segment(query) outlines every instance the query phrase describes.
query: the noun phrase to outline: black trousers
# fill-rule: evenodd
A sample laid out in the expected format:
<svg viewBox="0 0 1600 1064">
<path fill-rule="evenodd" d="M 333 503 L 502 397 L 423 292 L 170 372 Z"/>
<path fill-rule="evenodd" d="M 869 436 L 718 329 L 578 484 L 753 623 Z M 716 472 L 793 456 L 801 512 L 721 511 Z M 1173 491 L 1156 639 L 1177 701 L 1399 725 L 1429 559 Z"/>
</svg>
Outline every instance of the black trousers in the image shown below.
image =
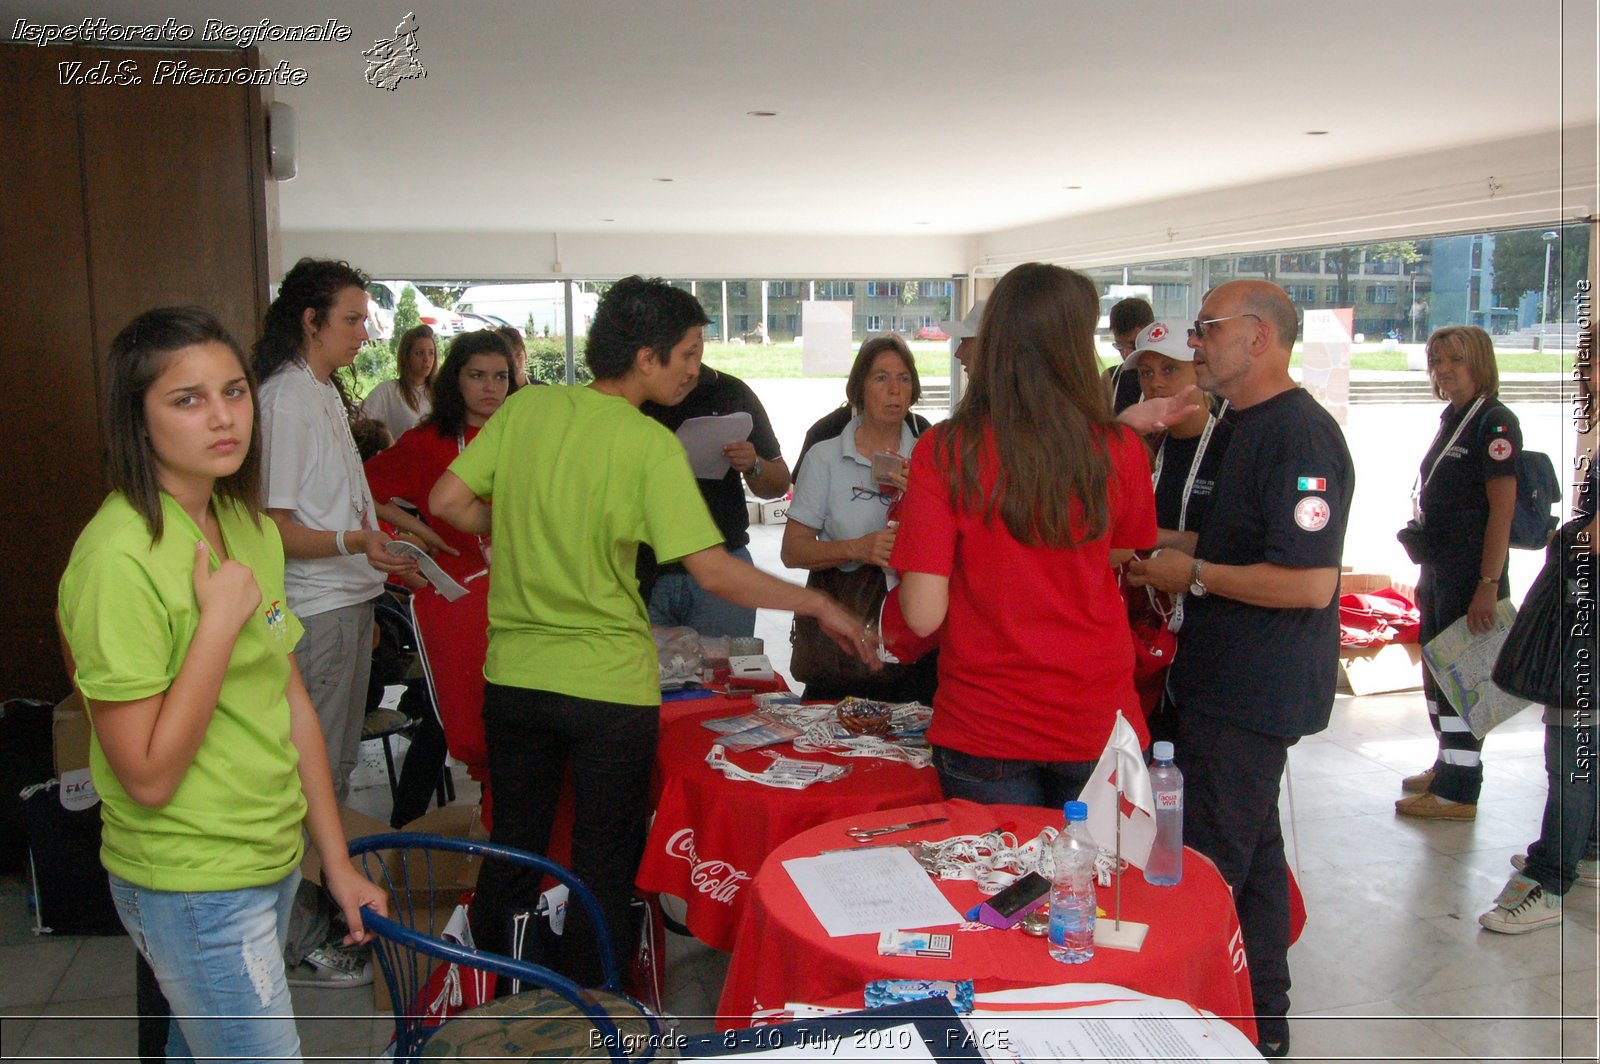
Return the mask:
<svg viewBox="0 0 1600 1064">
<path fill-rule="evenodd" d="M 1287 1038 L 1290 979 L 1287 958 L 1290 925 L 1289 878 L 1277 805 L 1288 749 L 1296 740 L 1243 729 L 1217 716 L 1197 714 L 1187 706 L 1178 718 L 1177 762 L 1185 781 L 1184 842 L 1212 860 L 1233 892 L 1247 958 L 1260 1040 L 1276 1042 Z"/>
<path fill-rule="evenodd" d="M 659 706 L 624 705 L 489 683 L 483 709 L 494 808 L 490 841 L 545 855 L 562 787 L 570 766 L 576 804 L 570 868 L 597 897 L 611 933 L 614 957 L 625 974 L 634 941 L 629 904 L 643 848 L 659 722 Z M 479 948 L 511 955 L 512 923 L 517 913 L 531 912 L 539 899 L 539 875 L 487 860 L 480 874 L 471 910 L 474 939 Z M 589 916 L 574 898 L 568 909 L 564 933 L 544 962 L 585 987 L 603 982 L 602 954 Z"/>
<path fill-rule="evenodd" d="M 1439 741 L 1440 752 L 1434 766 L 1435 774 L 1429 792 L 1451 801 L 1477 803 L 1482 785 L 1481 753 L 1483 741 L 1474 736 L 1466 722 L 1437 686 L 1431 670 L 1423 665 L 1423 689 L 1430 722 Z M 1423 645 L 1466 614 L 1478 586 L 1481 548 L 1463 553 L 1460 560 L 1446 564 L 1423 564 L 1417 590 L 1417 599 L 1421 622 L 1420 640 Z M 1497 598 L 1509 597 L 1508 564 L 1502 571 Z"/>
</svg>

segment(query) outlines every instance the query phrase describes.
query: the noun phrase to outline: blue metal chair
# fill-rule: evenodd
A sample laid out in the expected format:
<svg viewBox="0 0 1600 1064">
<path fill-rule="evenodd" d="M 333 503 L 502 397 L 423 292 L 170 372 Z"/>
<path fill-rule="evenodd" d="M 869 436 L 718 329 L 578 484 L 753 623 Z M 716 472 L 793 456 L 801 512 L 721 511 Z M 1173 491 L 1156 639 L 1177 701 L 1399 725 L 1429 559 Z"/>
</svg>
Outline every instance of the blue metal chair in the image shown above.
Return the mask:
<svg viewBox="0 0 1600 1064">
<path fill-rule="evenodd" d="M 481 841 L 413 833 L 389 833 L 351 840 L 349 854 L 366 876 L 389 892 L 393 914 L 387 918 L 369 910 L 363 913 L 364 925 L 377 936 L 374 950 L 395 1007 L 395 1061 L 462 1057 L 505 1056 L 560 1058 L 608 1057 L 615 1061 L 652 1061 L 671 1038 L 660 1018 L 622 990 L 622 978 L 611 947 L 611 934 L 596 898 L 573 873 L 543 856 Z M 555 878 L 569 889 L 569 904 L 582 904 L 590 915 L 603 959 L 604 980 L 599 987 L 586 989 L 541 964 L 460 946 L 438 936 L 460 889 L 435 873 L 435 855 L 442 851 L 517 864 Z M 514 979 L 537 988 L 465 1011 L 432 1028 L 424 1025 L 422 993 L 440 960 Z M 446 907 L 442 917 L 435 909 L 436 901 Z"/>
</svg>

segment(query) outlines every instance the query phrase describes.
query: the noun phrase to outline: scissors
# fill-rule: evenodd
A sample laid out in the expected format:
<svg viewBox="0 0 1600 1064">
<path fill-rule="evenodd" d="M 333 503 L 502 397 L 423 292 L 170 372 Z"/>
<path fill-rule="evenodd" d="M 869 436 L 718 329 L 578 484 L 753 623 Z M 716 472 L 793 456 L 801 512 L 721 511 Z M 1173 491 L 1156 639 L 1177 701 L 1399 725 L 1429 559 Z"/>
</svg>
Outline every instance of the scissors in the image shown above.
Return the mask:
<svg viewBox="0 0 1600 1064">
<path fill-rule="evenodd" d="M 949 821 L 946 816 L 904 823 L 873 829 L 865 829 L 857 827 L 853 827 L 847 830 L 846 835 L 856 842 L 865 842 L 880 836 L 914 828 Z"/>
</svg>

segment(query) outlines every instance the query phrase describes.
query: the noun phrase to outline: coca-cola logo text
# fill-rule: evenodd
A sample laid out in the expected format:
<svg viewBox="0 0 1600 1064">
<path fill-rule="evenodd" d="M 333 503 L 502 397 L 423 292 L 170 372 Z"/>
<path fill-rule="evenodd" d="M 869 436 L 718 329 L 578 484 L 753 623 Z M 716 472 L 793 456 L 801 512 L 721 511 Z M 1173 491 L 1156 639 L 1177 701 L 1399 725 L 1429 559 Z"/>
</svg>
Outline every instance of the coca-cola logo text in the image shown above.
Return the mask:
<svg viewBox="0 0 1600 1064">
<path fill-rule="evenodd" d="M 723 904 L 731 905 L 742 883 L 751 879 L 748 874 L 737 869 L 726 861 L 714 860 L 702 861 L 696 852 L 693 828 L 684 828 L 674 833 L 666 843 L 666 854 L 684 860 L 691 865 L 690 882 L 698 891 Z"/>
</svg>

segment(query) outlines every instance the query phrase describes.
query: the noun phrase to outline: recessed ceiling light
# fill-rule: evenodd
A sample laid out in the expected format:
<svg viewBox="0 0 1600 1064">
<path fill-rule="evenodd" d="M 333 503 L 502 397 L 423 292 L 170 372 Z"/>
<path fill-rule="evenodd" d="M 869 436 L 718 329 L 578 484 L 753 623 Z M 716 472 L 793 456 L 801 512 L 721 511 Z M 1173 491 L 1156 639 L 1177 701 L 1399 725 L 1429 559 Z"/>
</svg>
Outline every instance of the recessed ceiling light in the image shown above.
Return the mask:
<svg viewBox="0 0 1600 1064">
<path fill-rule="evenodd" d="M 1328 135 L 1329 131 L 1327 130 L 1308 130 L 1305 135 L 1312 136 L 1319 136 Z"/>
<path fill-rule="evenodd" d="M 659 177 L 652 179 L 656 182 L 661 183 L 671 183 L 675 180 L 670 177 Z"/>
<path fill-rule="evenodd" d="M 1068 190 L 1081 190 L 1084 186 L 1073 184 L 1071 185 L 1066 185 L 1062 186 L 1063 189 Z"/>
<path fill-rule="evenodd" d="M 767 110 L 754 110 L 746 112 L 748 116 L 762 118 L 776 117 L 778 112 Z"/>
<path fill-rule="evenodd" d="M 610 223 L 615 222 L 615 218 L 606 217 L 604 218 L 600 218 L 599 220 L 604 223 Z"/>
<path fill-rule="evenodd" d="M 931 224 L 931 222 L 926 220 L 920 220 L 913 223 L 920 226 L 925 226 Z"/>
</svg>

